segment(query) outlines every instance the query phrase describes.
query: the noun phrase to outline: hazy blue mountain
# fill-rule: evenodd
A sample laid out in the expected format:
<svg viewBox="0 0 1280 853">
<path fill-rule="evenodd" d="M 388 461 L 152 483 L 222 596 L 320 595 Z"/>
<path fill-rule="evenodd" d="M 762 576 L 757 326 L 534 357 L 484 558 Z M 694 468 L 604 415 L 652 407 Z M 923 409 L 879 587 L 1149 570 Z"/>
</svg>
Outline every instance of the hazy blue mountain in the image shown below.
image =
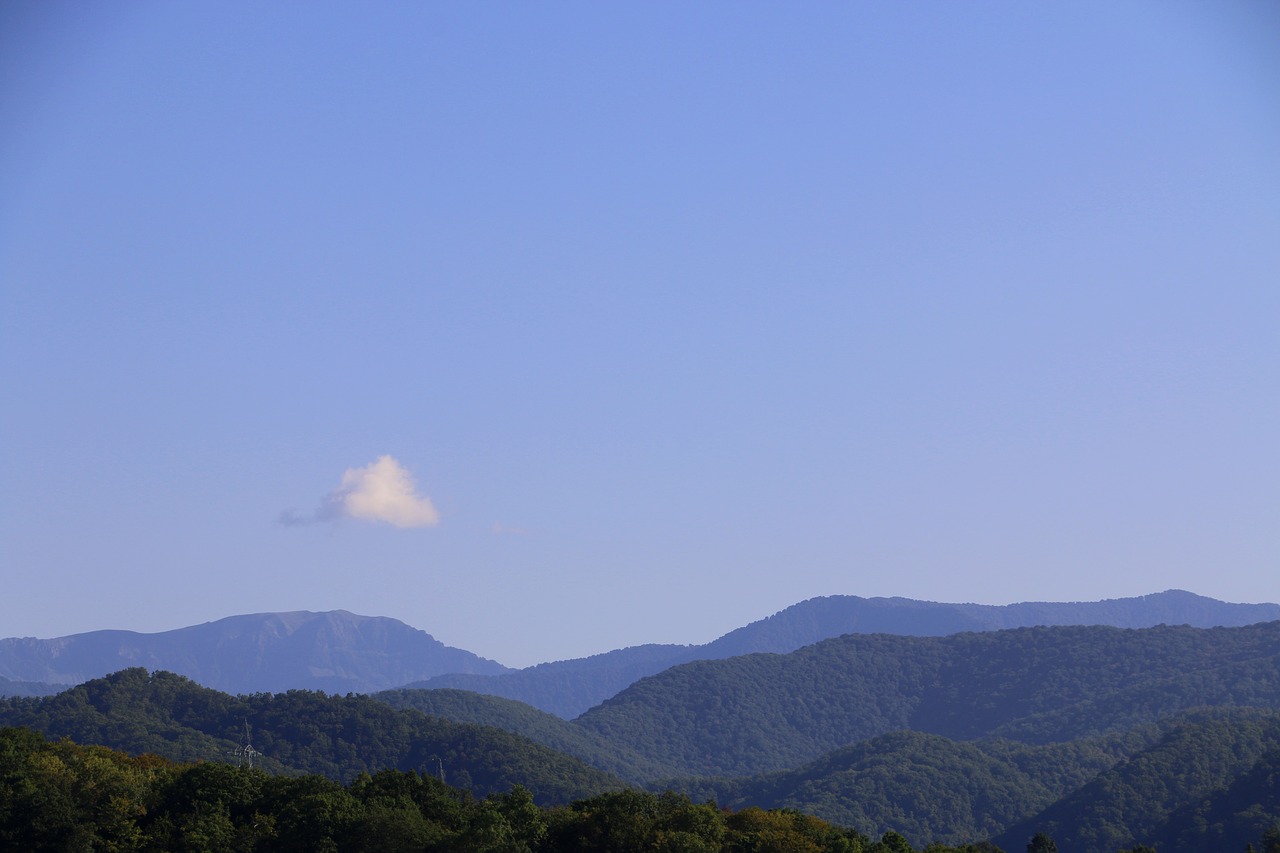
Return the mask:
<svg viewBox="0 0 1280 853">
<path fill-rule="evenodd" d="M 191 678 L 204 686 L 232 693 L 275 692 L 296 688 L 344 693 L 375 691 L 449 672 L 498 674 L 507 668 L 469 652 L 444 645 L 426 633 L 391 618 L 359 616 L 342 610 L 320 613 L 301 611 L 235 616 L 200 625 L 153 634 L 105 630 L 52 639 L 16 638 L 0 640 L 0 677 L 18 681 L 71 685 L 133 666 L 170 671 Z"/>
<path fill-rule="evenodd" d="M 619 692 L 640 679 L 673 666 L 703 657 L 700 646 L 662 645 L 646 645 L 616 650 L 584 658 L 542 664 L 497 675 L 463 674 L 448 674 L 405 685 L 406 688 L 459 689 L 515 700 L 566 719 L 571 719 Z"/>
<path fill-rule="evenodd" d="M 806 645 L 849 633 L 878 633 L 915 636 L 941 636 L 970 631 L 986 631 L 1024 627 L 1067 625 L 1103 625 L 1121 628 L 1142 628 L 1165 624 L 1205 628 L 1241 626 L 1280 619 L 1280 604 L 1243 604 L 1223 602 L 1181 590 L 1170 590 L 1157 594 L 1092 602 L 1027 602 L 1004 605 L 929 602 L 903 598 L 863 598 L 855 596 L 818 597 L 796 604 L 774 615 L 731 632 L 703 647 L 702 659 L 717 659 L 758 652 L 789 652 Z"/>
<path fill-rule="evenodd" d="M 0 697 L 25 697 L 53 695 L 66 689 L 66 685 L 38 682 L 16 681 L 0 676 Z"/>
<path fill-rule="evenodd" d="M 112 629 L 52 639 L 14 638 L 0 640 L 0 677 L 26 686 L 0 683 L 0 692 L 48 692 L 133 665 L 176 672 L 213 688 L 230 692 L 279 691 L 298 687 L 336 692 L 366 692 L 399 687 L 456 688 L 513 699 L 566 718 L 574 718 L 642 678 L 693 660 L 715 660 L 762 651 L 785 653 L 847 632 L 929 636 L 1034 625 L 1099 624 L 1127 627 L 1182 623 L 1199 627 L 1240 625 L 1280 618 L 1280 604 L 1229 604 L 1175 589 L 1156 595 L 1083 603 L 1026 603 L 1003 606 L 935 603 L 899 598 L 821 597 L 802 602 L 702 646 L 646 645 L 516 670 L 445 645 L 424 632 L 389 618 L 360 616 L 343 611 L 272 613 L 239 616 L 152 635 Z"/>
<path fill-rule="evenodd" d="M 733 631 L 708 644 L 697 646 L 642 646 L 618 650 L 584 658 L 544 664 L 498 675 L 442 675 L 407 687 L 464 689 L 517 700 L 565 718 L 574 718 L 637 681 L 675 665 L 698 660 L 717 660 L 759 652 L 785 653 L 827 639 L 851 633 L 876 633 L 913 636 L 941 636 L 963 632 L 1052 625 L 1105 625 L 1123 628 L 1140 628 L 1163 624 L 1199 627 L 1239 626 L 1280 619 L 1280 604 L 1232 604 L 1175 589 L 1156 594 L 1094 602 L 1033 602 L 1005 605 L 953 604 L 899 598 L 819 597 L 793 605 L 776 614 Z"/>
</svg>

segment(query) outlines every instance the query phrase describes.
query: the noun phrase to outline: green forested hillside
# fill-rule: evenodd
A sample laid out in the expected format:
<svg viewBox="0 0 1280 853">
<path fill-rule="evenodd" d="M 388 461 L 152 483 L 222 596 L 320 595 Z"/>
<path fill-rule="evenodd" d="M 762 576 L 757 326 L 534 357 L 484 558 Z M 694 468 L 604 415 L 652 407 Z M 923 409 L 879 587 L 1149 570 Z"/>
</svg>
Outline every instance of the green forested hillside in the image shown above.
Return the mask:
<svg viewBox="0 0 1280 853">
<path fill-rule="evenodd" d="M 1173 850 L 1220 850 L 1223 836 L 1192 818 L 1234 808 L 1255 814 L 1257 821 L 1242 834 L 1254 839 L 1259 825 L 1270 825 L 1280 816 L 1275 809 L 1276 781 L 1265 776 L 1280 746 L 1280 714 L 1239 711 L 1195 714 L 1167 730 L 1155 744 L 1120 763 L 1046 809 L 1002 833 L 996 842 L 1008 846 L 1035 830 L 1049 832 L 1064 850 L 1105 853 L 1134 845 L 1164 841 Z"/>
<path fill-rule="evenodd" d="M 476 799 L 429 776 L 390 770 L 360 775 L 346 785 L 318 776 L 281 776 L 218 762 L 177 764 L 152 756 L 131 757 L 105 748 L 46 742 L 28 729 L 0 729 L 0 849 L 37 853 L 63 853 L 74 850 L 109 850 L 118 853 L 256 853 L 338 851 L 349 853 L 744 853 L 914 853 L 900 834 L 887 833 L 878 841 L 796 812 L 750 808 L 735 812 L 675 795 L 620 790 L 579 800 L 566 807 L 539 808 L 524 788 Z M 981 853 L 989 847 L 931 845 L 928 853 Z"/>
<path fill-rule="evenodd" d="M 1196 850 L 1244 850 L 1245 846 L 1267 835 L 1269 843 L 1263 848 L 1263 853 L 1280 853 L 1280 749 L 1268 749 L 1246 772 L 1198 802 L 1180 808 L 1150 834 L 1151 844 L 1161 851 Z"/>
<path fill-rule="evenodd" d="M 535 742 L 580 759 L 590 765 L 614 774 L 632 783 L 640 783 L 677 773 L 678 769 L 655 761 L 638 752 L 610 742 L 598 734 L 551 714 L 517 701 L 462 690 L 444 689 L 403 689 L 377 693 L 371 697 L 397 708 L 407 708 L 448 720 L 490 726 L 524 736 Z"/>
<path fill-rule="evenodd" d="M 796 809 L 874 836 L 892 828 L 919 845 L 931 840 L 955 843 L 994 836 L 1013 824 L 1031 816 L 1114 765 L 1133 744 L 1123 737 L 1035 747 L 1002 740 L 968 743 L 917 732 L 896 732 L 843 748 L 797 770 L 750 778 L 673 782 L 672 786 L 698 800 L 709 798 L 735 808 L 753 806 Z"/>
<path fill-rule="evenodd" d="M 919 846 L 930 840 L 952 843 L 995 836 L 1007 850 L 1019 850 L 1036 831 L 1048 831 L 1066 850 L 1109 853 L 1137 843 L 1164 839 L 1169 850 L 1228 849 L 1206 841 L 1206 827 L 1197 820 L 1205 791 L 1222 791 L 1216 812 L 1251 812 L 1253 819 L 1241 821 L 1233 837 L 1255 840 L 1280 814 L 1275 802 L 1260 797 L 1258 787 L 1242 787 L 1259 763 L 1277 756 L 1268 746 L 1280 721 L 1280 713 L 1240 709 L 1186 714 L 1125 733 L 1058 744 L 1030 745 L 999 739 L 963 743 L 919 732 L 897 732 L 847 747 L 796 770 L 743 779 L 682 780 L 670 784 L 696 800 L 710 798 L 732 807 L 793 808 L 874 836 L 892 828 Z M 1129 789 L 1140 779 L 1145 787 Z"/>
<path fill-rule="evenodd" d="M 27 727 L 53 737 L 67 737 L 78 743 L 102 745 L 132 753 L 147 752 L 176 760 L 227 760 L 244 739 L 247 724 L 262 767 L 273 770 L 316 773 L 342 782 L 386 768 L 434 773 L 443 771 L 448 782 L 482 796 L 521 784 L 531 790 L 539 803 L 560 803 L 623 786 L 621 779 L 517 735 L 490 727 L 445 721 L 410 710 L 399 710 L 364 696 L 333 696 L 306 691 L 234 697 L 202 687 L 180 676 L 131 668 L 47 698 L 16 698 L 0 701 L 0 725 Z"/>
<path fill-rule="evenodd" d="M 521 786 L 480 800 L 429 775 L 392 770 L 359 775 L 345 785 L 318 775 L 278 775 L 222 762 L 176 763 L 151 755 L 132 757 L 110 749 L 47 741 L 28 729 L 0 728 L 0 849 L 34 853 L 108 849 L 118 853 L 311 851 L 477 853 L 894 853 L 995 853 L 1002 849 L 986 841 L 951 846 L 935 841 L 923 846 L 892 830 L 873 837 L 790 809 L 726 808 L 673 793 L 614 791 L 579 800 L 566 807 L 539 808 Z M 1246 843 L 1268 853 L 1280 846 L 1280 827 L 1268 822 L 1255 796 L 1259 786 L 1274 805 L 1278 751 L 1272 748 L 1223 791 L 1174 814 L 1154 836 L 1160 851 L 1244 851 Z M 1154 849 L 1141 842 L 1111 847 L 1120 834 L 1089 839 L 1069 829 L 1059 837 L 1018 826 L 1005 850 L 1016 853 L 1025 849 L 1109 853 Z M 933 772 L 946 770 L 953 759 L 943 758 L 915 777 L 918 805 L 938 811 L 934 800 L 947 794 L 928 785 Z M 919 750 L 886 742 L 888 751 L 903 756 Z M 1163 750 L 1158 747 L 1135 760 L 1142 763 Z M 1045 841 L 1037 847 L 1026 845 L 1032 834 Z M 1145 800 L 1131 796 L 1129 809 Z M 1160 769 L 1178 771 L 1177 763 Z M 917 746 L 930 747 L 926 736 Z"/>
<path fill-rule="evenodd" d="M 578 725 L 692 775 L 747 775 L 797 767 L 832 750 L 896 730 L 916 730 L 967 740 L 996 734 L 1037 744 L 1119 731 L 1191 708 L 1216 705 L 1280 708 L 1280 622 L 1238 628 L 1204 629 L 1165 626 L 1131 630 L 1100 627 L 1033 628 L 935 638 L 851 634 L 782 655 L 765 654 L 687 664 L 643 680 L 575 721 Z"/>
</svg>

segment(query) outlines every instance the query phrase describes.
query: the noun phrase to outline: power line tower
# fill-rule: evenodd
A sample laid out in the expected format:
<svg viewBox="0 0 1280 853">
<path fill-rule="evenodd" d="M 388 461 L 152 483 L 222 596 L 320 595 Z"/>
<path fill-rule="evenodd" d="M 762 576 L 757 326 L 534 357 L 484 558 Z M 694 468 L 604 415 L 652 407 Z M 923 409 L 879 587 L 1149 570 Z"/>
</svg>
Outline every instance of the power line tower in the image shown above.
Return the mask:
<svg viewBox="0 0 1280 853">
<path fill-rule="evenodd" d="M 251 727 L 246 718 L 244 719 L 244 739 L 243 744 L 236 748 L 233 752 L 237 759 L 237 763 L 239 766 L 252 768 L 255 757 L 262 754 L 251 745 Z"/>
</svg>

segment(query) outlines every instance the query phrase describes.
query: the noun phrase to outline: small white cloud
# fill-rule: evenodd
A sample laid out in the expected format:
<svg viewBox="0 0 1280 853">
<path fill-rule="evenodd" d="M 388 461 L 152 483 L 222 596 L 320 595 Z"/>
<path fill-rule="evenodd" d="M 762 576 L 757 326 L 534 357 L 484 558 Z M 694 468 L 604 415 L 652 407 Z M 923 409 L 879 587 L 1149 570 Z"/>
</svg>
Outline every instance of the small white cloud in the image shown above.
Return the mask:
<svg viewBox="0 0 1280 853">
<path fill-rule="evenodd" d="M 281 514 L 278 522 L 288 526 L 347 518 L 388 523 L 400 528 L 435 526 L 439 521 L 439 513 L 429 498 L 418 494 L 411 474 L 391 456 L 384 455 L 365 467 L 348 469 L 343 475 L 340 487 L 325 497 L 320 507 L 311 516 L 302 516 L 291 510 Z"/>
</svg>

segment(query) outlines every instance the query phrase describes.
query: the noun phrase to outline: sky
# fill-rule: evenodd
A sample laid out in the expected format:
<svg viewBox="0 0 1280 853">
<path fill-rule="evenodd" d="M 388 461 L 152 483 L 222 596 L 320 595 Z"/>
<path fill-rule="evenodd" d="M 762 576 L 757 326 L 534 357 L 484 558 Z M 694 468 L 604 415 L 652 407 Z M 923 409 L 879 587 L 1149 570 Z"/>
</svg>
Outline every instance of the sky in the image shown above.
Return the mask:
<svg viewBox="0 0 1280 853">
<path fill-rule="evenodd" d="M 448 643 L 516 667 L 648 642 L 700 643 L 816 595 L 863 595 L 990 603 L 1097 600 L 1179 588 L 1230 601 L 1280 601 L 1280 5 L 1252 2 L 502 3 L 22 2 L 0 6 L 0 636 L 52 637 L 105 628 L 156 632 L 244 613 L 336 609 L 400 619 Z"/>
</svg>

